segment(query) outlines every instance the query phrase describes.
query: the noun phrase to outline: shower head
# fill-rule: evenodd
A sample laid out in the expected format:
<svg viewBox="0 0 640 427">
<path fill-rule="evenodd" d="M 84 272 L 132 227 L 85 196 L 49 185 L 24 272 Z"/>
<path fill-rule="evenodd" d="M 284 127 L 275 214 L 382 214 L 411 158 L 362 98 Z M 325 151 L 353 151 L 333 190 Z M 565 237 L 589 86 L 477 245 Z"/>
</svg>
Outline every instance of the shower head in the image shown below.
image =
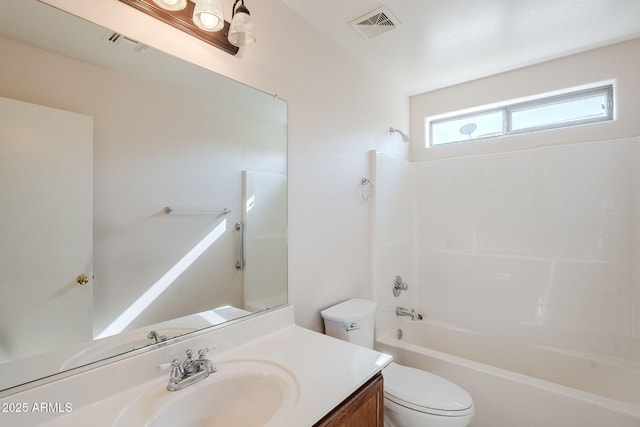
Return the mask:
<svg viewBox="0 0 640 427">
<path fill-rule="evenodd" d="M 390 127 L 389 131 L 392 135 L 394 133 L 398 133 L 401 135 L 402 139 L 403 142 L 406 143 L 410 141 L 410 139 L 408 135 L 407 135 L 403 132 L 397 129 L 395 129 L 392 127 Z"/>
</svg>

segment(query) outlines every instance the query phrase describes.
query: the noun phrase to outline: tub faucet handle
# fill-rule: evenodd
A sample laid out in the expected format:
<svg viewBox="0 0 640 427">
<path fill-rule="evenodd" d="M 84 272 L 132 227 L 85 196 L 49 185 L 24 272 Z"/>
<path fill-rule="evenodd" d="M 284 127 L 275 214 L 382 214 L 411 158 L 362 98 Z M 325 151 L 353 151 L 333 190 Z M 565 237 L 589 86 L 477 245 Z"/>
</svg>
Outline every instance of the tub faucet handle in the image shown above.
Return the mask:
<svg viewBox="0 0 640 427">
<path fill-rule="evenodd" d="M 404 282 L 403 281 L 401 277 L 402 276 L 396 275 L 393 284 L 393 296 L 398 297 L 402 291 L 404 291 L 408 289 L 408 284 Z"/>
</svg>

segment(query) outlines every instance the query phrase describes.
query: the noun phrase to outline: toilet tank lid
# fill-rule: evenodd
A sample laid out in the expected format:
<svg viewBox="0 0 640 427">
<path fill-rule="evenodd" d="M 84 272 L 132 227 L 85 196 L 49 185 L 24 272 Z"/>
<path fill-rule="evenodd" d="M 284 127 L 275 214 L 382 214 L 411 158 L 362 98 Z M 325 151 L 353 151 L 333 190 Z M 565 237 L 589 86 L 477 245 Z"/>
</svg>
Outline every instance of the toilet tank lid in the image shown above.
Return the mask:
<svg viewBox="0 0 640 427">
<path fill-rule="evenodd" d="M 321 312 L 321 316 L 326 320 L 337 322 L 348 322 L 360 320 L 370 316 L 375 312 L 376 306 L 376 302 L 371 300 L 355 298 L 357 299 L 351 299 L 330 307 L 322 311 Z"/>
</svg>

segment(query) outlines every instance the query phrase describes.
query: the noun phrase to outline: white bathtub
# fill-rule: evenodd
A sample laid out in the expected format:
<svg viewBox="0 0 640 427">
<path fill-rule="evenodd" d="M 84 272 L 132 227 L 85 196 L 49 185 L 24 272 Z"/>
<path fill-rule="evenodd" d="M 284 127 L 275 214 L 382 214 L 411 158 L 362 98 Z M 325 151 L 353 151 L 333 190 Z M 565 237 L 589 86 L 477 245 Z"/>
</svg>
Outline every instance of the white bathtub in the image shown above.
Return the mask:
<svg viewBox="0 0 640 427">
<path fill-rule="evenodd" d="M 414 321 L 402 318 L 396 323 L 403 333 L 403 339 L 397 339 L 396 331 L 376 337 L 376 349 L 391 354 L 398 363 L 423 369 L 444 377 L 463 387 L 472 395 L 477 410 L 471 427 L 640 427 L 640 369 L 638 363 L 601 359 L 518 343 L 501 337 L 477 333 L 426 320 Z"/>
</svg>

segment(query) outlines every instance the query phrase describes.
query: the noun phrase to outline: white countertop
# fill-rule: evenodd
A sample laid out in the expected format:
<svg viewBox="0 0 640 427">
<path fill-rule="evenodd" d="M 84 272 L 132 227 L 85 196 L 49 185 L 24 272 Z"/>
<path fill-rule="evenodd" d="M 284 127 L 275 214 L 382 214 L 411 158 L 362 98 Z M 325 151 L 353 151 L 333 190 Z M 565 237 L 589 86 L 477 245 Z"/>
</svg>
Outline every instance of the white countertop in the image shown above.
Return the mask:
<svg viewBox="0 0 640 427">
<path fill-rule="evenodd" d="M 293 372 L 299 383 L 299 399 L 292 413 L 282 427 L 301 426 L 310 426 L 319 420 L 391 362 L 391 356 L 351 344 L 295 326 L 289 326 L 225 355 L 232 359 L 236 357 L 259 357 L 285 366 Z"/>
<path fill-rule="evenodd" d="M 208 356 L 216 364 L 237 360 L 258 360 L 273 363 L 287 368 L 297 380 L 297 398 L 295 404 L 283 422 L 272 427 L 311 426 L 391 362 L 391 356 L 329 337 L 294 325 L 292 307 L 284 308 L 184 340 L 177 343 L 9 396 L 0 400 L 0 411 L 7 405 L 25 403 L 26 413 L 0 412 L 0 424 L 5 427 L 43 425 L 50 427 L 89 425 L 93 427 L 111 426 L 129 403 L 150 387 L 165 389 L 169 372 L 159 372 L 158 365 L 165 365 L 174 358 L 182 359 L 186 348 L 192 348 L 194 352 L 203 347 L 212 348 Z M 42 402 L 53 403 L 58 412 L 37 412 L 32 409 Z M 72 407 L 69 413 L 65 412 L 65 405 Z"/>
</svg>

